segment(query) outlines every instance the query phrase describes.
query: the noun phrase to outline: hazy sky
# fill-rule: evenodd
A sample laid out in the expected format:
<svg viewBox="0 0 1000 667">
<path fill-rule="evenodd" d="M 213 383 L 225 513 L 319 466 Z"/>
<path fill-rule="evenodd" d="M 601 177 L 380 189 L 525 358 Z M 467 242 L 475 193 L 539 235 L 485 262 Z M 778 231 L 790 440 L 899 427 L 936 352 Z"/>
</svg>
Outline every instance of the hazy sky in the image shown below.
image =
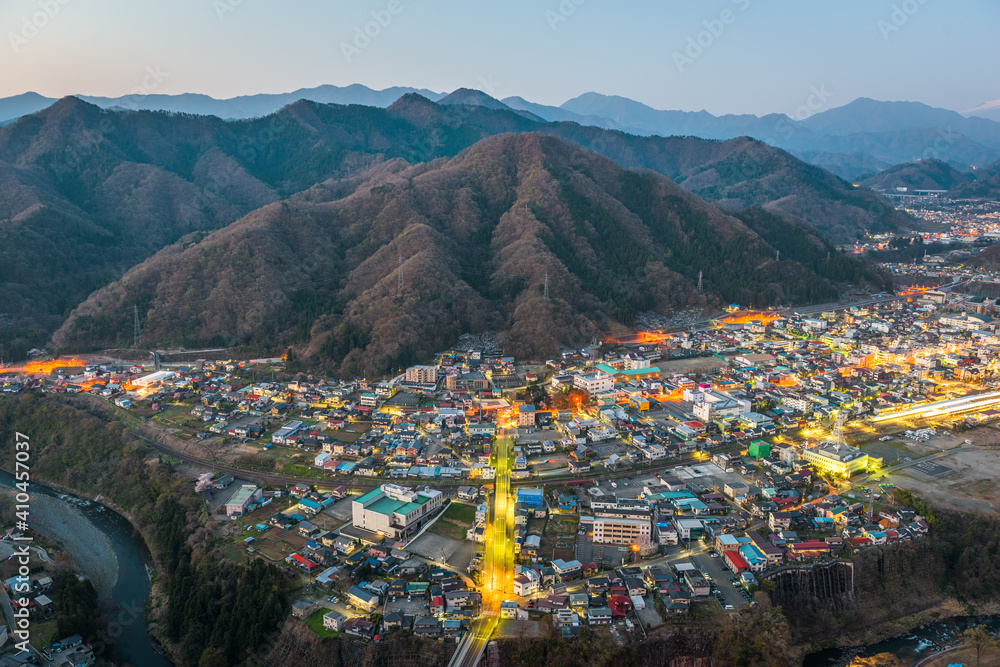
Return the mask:
<svg viewBox="0 0 1000 667">
<path fill-rule="evenodd" d="M 32 90 L 51 97 L 76 93 L 119 97 L 142 87 L 157 93 L 197 92 L 222 97 L 261 92 L 285 92 L 314 85 L 361 83 L 377 89 L 400 84 L 447 92 L 459 87 L 481 88 L 498 98 L 519 95 L 536 102 L 557 105 L 587 90 L 627 96 L 660 108 L 732 113 L 794 112 L 817 86 L 829 92 L 828 106 L 840 106 L 860 96 L 886 100 L 913 100 L 960 111 L 1000 97 L 1000 2 L 993 0 L 519 0 L 168 0 L 1 0 L 0 13 L 4 44 L 0 45 L 0 97 Z M 366 29 L 375 37 L 355 38 Z"/>
</svg>

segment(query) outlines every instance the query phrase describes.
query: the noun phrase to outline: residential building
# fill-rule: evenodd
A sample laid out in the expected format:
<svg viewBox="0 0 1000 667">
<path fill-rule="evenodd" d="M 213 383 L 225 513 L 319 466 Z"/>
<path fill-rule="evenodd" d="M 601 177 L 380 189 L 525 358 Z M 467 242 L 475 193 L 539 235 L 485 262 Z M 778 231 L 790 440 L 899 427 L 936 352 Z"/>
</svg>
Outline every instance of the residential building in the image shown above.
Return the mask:
<svg viewBox="0 0 1000 667">
<path fill-rule="evenodd" d="M 644 519 L 617 517 L 595 517 L 593 525 L 593 543 L 598 544 L 609 544 L 628 545 L 637 543 L 640 539 L 651 539 L 651 524 L 648 518 Z"/>
<path fill-rule="evenodd" d="M 412 384 L 425 384 L 429 385 L 436 384 L 438 377 L 438 371 L 436 367 L 432 366 L 423 366 L 420 365 L 407 368 L 405 375 L 405 382 Z"/>
</svg>

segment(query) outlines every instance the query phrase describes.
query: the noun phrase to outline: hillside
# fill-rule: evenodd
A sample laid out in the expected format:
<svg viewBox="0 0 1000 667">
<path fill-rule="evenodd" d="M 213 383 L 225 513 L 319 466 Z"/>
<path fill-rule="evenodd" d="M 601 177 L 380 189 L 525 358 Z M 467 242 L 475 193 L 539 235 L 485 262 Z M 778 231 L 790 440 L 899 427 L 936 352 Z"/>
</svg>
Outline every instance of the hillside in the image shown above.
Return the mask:
<svg viewBox="0 0 1000 667">
<path fill-rule="evenodd" d="M 974 181 L 973 176 L 962 172 L 939 160 L 929 159 L 917 162 L 897 165 L 861 181 L 861 184 L 876 190 L 891 191 L 904 187 L 910 190 L 960 190 Z"/>
<path fill-rule="evenodd" d="M 451 157 L 486 137 L 509 132 L 546 132 L 581 145 L 629 167 L 653 169 L 679 182 L 682 186 L 733 211 L 750 206 L 767 207 L 812 225 L 837 242 L 853 239 L 868 229 L 885 230 L 909 225 L 909 219 L 871 192 L 860 190 L 777 149 L 752 140 L 709 141 L 691 138 L 639 137 L 566 122 L 546 124 L 523 112 L 465 104 L 441 105 L 411 93 L 388 107 L 344 106 L 300 101 L 264 118 L 226 122 L 217 118 L 150 112 L 112 112 L 69 98 L 0 130 L 0 240 L 4 262 L 0 274 L 0 359 L 21 356 L 30 346 L 41 345 L 74 306 L 94 290 L 120 277 L 125 271 L 185 235 L 216 230 L 265 205 L 319 185 L 329 198 L 344 197 L 394 159 L 416 164 Z M 483 95 L 462 93 L 467 102 Z M 131 323 L 122 319 L 121 328 L 131 330 Z"/>
<path fill-rule="evenodd" d="M 461 332 L 488 329 L 504 332 L 507 353 L 530 357 L 553 352 L 560 343 L 586 342 L 617 322 L 630 323 L 637 313 L 723 301 L 760 304 L 829 299 L 837 295 L 836 280 L 882 283 L 879 276 L 834 251 L 811 230 L 762 211 L 746 212 L 747 223 L 729 216 L 657 174 L 627 172 L 609 160 L 539 133 L 489 137 L 454 158 L 411 167 L 341 200 L 328 200 L 322 188 L 265 207 L 194 245 L 179 244 L 164 250 L 82 304 L 54 337 L 61 349 L 119 344 L 119 320 L 138 302 L 146 344 L 293 346 L 293 355 L 319 359 L 343 373 L 370 373 L 405 366 L 451 343 Z M 702 271 L 706 295 L 698 295 L 692 287 Z M 397 294 L 399 256 L 403 261 L 404 288 Z M 544 300 L 541 287 L 548 273 L 551 300 Z"/>
<path fill-rule="evenodd" d="M 970 198 L 995 198 L 1000 197 L 1000 161 L 986 167 L 974 171 L 971 175 L 975 178 L 962 187 L 955 190 L 952 195 L 957 197 Z"/>
</svg>

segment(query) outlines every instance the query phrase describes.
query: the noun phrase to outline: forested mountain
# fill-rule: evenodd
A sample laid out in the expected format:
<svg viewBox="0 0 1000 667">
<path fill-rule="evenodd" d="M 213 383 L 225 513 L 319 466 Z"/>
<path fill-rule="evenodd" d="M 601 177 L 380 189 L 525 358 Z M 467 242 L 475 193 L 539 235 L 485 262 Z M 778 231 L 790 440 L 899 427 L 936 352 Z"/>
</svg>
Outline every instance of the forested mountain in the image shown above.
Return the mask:
<svg viewBox="0 0 1000 667">
<path fill-rule="evenodd" d="M 899 188 L 933 190 L 960 190 L 974 181 L 975 177 L 939 160 L 931 159 L 912 163 L 900 164 L 862 180 L 860 184 L 879 190 L 893 191 Z"/>
<path fill-rule="evenodd" d="M 396 170 L 390 165 L 351 195 L 341 199 L 324 185 L 261 209 L 198 242 L 173 245 L 129 272 L 123 279 L 92 295 L 57 333 L 54 341 L 64 349 L 121 344 L 123 315 L 138 303 L 147 343 L 291 346 L 294 356 L 308 356 L 344 373 L 374 373 L 410 364 L 449 344 L 463 331 L 489 329 L 505 332 L 507 352 L 528 357 L 551 352 L 561 343 L 585 342 L 646 310 L 665 310 L 723 301 L 764 305 L 835 298 L 838 280 L 884 286 L 884 279 L 858 262 L 839 254 L 812 229 L 784 217 L 753 208 L 733 218 L 656 173 L 627 171 L 607 159 L 541 133 L 488 137 L 453 158 Z M 706 295 L 693 290 L 702 271 Z M 547 274 L 551 298 L 544 300 L 542 286 Z M 396 288 L 401 257 L 404 287 Z"/>
<path fill-rule="evenodd" d="M 677 181 L 685 188 L 734 212 L 751 205 L 782 212 L 790 222 L 814 226 L 833 240 L 850 240 L 867 229 L 884 230 L 909 225 L 909 220 L 871 192 L 859 189 L 782 151 L 753 140 L 708 141 L 694 138 L 640 137 L 567 122 L 549 123 L 532 119 L 531 113 L 464 104 L 441 105 L 411 93 L 386 109 L 298 102 L 269 117 L 241 121 L 157 112 L 106 111 L 72 97 L 0 129 L 0 305 L 0 358 L 22 355 L 30 345 L 40 345 L 75 305 L 92 291 L 120 277 L 129 268 L 186 235 L 216 230 L 267 204 L 320 185 L 326 198 L 346 197 L 373 173 L 401 168 L 393 159 L 415 164 L 453 156 L 486 137 L 502 133 L 540 132 L 552 134 L 609 157 L 627 168 L 650 168 Z"/>
<path fill-rule="evenodd" d="M 995 198 L 1000 197 L 1000 161 L 983 168 L 975 170 L 971 175 L 974 179 L 962 187 L 955 190 L 952 195 L 959 197 L 976 197 Z"/>
</svg>

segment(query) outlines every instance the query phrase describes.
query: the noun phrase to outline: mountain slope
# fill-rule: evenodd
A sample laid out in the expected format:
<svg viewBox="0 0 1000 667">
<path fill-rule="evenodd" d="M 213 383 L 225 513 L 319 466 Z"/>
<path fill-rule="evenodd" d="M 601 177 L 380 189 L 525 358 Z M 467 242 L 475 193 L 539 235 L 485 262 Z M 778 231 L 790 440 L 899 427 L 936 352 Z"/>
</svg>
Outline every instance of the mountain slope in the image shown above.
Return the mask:
<svg viewBox="0 0 1000 667">
<path fill-rule="evenodd" d="M 293 347 L 293 355 L 324 360 L 342 372 L 371 373 L 395 368 L 427 357 L 465 331 L 502 330 L 507 352 L 530 357 L 551 353 L 559 344 L 584 342 L 648 310 L 666 310 L 719 300 L 761 304 L 833 298 L 838 280 L 882 284 L 881 277 L 835 251 L 811 230 L 762 211 L 744 213 L 750 223 L 731 217 L 659 175 L 625 171 L 611 161 L 544 134 L 504 135 L 484 139 L 452 159 L 414 166 L 340 200 L 328 201 L 316 190 L 265 207 L 194 245 L 172 245 L 83 303 L 54 337 L 58 346 L 68 348 L 119 344 L 118 322 L 133 302 L 140 304 L 145 344 L 209 344 Z M 404 288 L 397 295 L 398 259 L 403 257 Z M 698 295 L 692 286 L 701 271 L 707 295 Z M 547 273 L 552 299 L 544 300 L 541 287 Z"/>
<path fill-rule="evenodd" d="M 976 170 L 970 174 L 973 180 L 952 192 L 953 196 L 965 198 L 995 198 L 1000 197 L 1000 160 L 992 165 Z"/>
<path fill-rule="evenodd" d="M 772 208 L 814 225 L 835 240 L 851 240 L 863 231 L 906 227 L 910 222 L 872 193 L 860 190 L 777 149 L 746 139 L 719 142 L 688 138 L 637 137 L 572 123 L 544 123 L 515 111 L 463 104 L 441 105 L 411 93 L 386 108 L 332 105 L 300 101 L 264 118 L 227 122 L 217 118 L 150 112 L 108 112 L 71 97 L 0 130 L 0 192 L 10 193 L 0 205 L 0 242 L 8 270 L 0 273 L 0 319 L 51 330 L 91 291 L 119 277 L 127 269 L 189 233 L 215 230 L 270 202 L 310 189 L 332 198 L 347 196 L 374 171 L 400 160 L 413 164 L 451 157 L 486 137 L 502 133 L 545 132 L 601 153 L 627 167 L 650 168 L 676 180 L 686 188 L 735 211 L 751 205 Z M 3 338 L 12 329 L 0 330 L 0 356 L 6 355 Z M 43 343 L 36 334 L 20 348 Z"/>
<path fill-rule="evenodd" d="M 971 174 L 964 173 L 939 160 L 930 159 L 918 162 L 898 165 L 861 181 L 863 185 L 877 190 L 892 191 L 902 187 L 912 190 L 916 189 L 931 190 L 960 190 L 973 182 L 974 178 Z"/>
</svg>

